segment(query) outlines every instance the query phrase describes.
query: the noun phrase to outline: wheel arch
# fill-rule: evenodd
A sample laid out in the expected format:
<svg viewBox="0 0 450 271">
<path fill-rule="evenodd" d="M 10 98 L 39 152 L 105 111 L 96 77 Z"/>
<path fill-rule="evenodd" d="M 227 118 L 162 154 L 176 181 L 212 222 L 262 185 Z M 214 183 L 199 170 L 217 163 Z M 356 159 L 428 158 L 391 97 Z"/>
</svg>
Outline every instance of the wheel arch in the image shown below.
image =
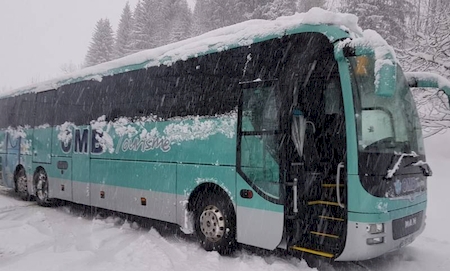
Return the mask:
<svg viewBox="0 0 450 271">
<path fill-rule="evenodd" d="M 191 212 L 195 211 L 198 202 L 204 194 L 209 193 L 213 193 L 219 196 L 227 199 L 232 203 L 234 210 L 235 214 L 236 212 L 236 207 L 231 193 L 221 186 L 215 183 L 210 182 L 206 182 L 197 186 L 190 194 L 188 200 L 187 211 Z"/>
</svg>

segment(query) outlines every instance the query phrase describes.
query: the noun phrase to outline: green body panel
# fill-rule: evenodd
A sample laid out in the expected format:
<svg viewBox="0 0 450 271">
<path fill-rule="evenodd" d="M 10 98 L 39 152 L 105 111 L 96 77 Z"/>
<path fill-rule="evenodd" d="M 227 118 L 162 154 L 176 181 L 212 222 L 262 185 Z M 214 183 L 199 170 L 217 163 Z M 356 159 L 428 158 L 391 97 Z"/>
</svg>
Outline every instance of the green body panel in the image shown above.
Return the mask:
<svg viewBox="0 0 450 271">
<path fill-rule="evenodd" d="M 21 155 L 20 158 L 20 162 L 25 169 L 28 179 L 29 179 L 33 178 L 34 170 L 33 164 L 32 157 L 31 155 Z"/>
<path fill-rule="evenodd" d="M 91 183 L 131 188 L 154 191 L 174 194 L 176 191 L 176 179 L 177 173 L 176 164 L 168 164 L 147 162 L 131 161 L 120 161 L 108 160 L 92 159 L 91 164 L 90 177 Z"/>
<path fill-rule="evenodd" d="M 346 171 L 348 175 L 354 174 L 358 174 L 358 163 L 357 159 L 358 155 L 357 138 L 355 118 L 354 101 L 353 99 L 352 86 L 350 79 L 349 69 L 349 65 L 344 56 L 342 49 L 340 49 L 338 45 L 335 45 L 335 57 L 338 62 L 338 67 L 340 76 L 343 99 L 345 114 L 346 135 L 347 151 L 347 158 Z M 349 181 L 349 187 L 351 184 Z"/>
<path fill-rule="evenodd" d="M 359 179 L 358 175 L 348 175 L 348 208 L 349 212 L 371 214 L 379 214 L 386 213 L 400 209 L 407 208 L 413 205 L 422 204 L 426 203 L 427 197 L 426 193 L 419 194 L 414 197 L 397 198 L 393 199 L 385 198 L 379 198 L 371 195 L 363 188 Z"/>
<path fill-rule="evenodd" d="M 1 130 L 0 131 L 0 154 L 2 153 L 6 153 L 6 145 L 5 147 L 6 142 L 6 138 L 5 131 Z"/>
<path fill-rule="evenodd" d="M 243 180 L 241 176 L 237 175 L 237 179 L 236 186 L 238 195 L 240 191 L 244 189 L 252 191 L 254 196 L 250 199 L 238 196 L 236 201 L 238 206 L 263 210 L 265 210 L 282 213 L 284 212 L 284 205 L 276 204 L 269 201 L 265 199 L 261 196 L 253 189 L 250 186 L 245 180 Z"/>
<path fill-rule="evenodd" d="M 72 163 L 71 158 L 65 157 L 58 157 L 60 158 L 53 159 L 51 165 L 45 165 L 45 169 L 48 176 L 54 178 L 65 180 L 71 180 L 72 178 Z M 68 168 L 64 169 L 58 168 L 58 163 L 60 163 L 63 162 L 67 163 Z"/>
<path fill-rule="evenodd" d="M 34 170 L 32 166 L 33 160 L 33 142 L 32 138 L 33 138 L 34 129 L 32 129 L 28 128 L 23 130 L 25 136 L 26 137 L 21 139 L 20 154 L 20 162 L 24 167 L 26 171 L 28 178 L 32 178 L 33 176 Z"/>
<path fill-rule="evenodd" d="M 177 164 L 177 187 L 176 191 L 178 195 L 189 195 L 194 189 L 194 188 L 203 183 L 213 183 L 218 185 L 225 190 L 230 197 L 233 202 L 236 198 L 236 172 L 235 167 L 221 166 L 195 165 L 187 165 Z"/>
<path fill-rule="evenodd" d="M 404 208 L 387 212 L 373 214 L 349 212 L 348 215 L 348 220 L 350 221 L 366 223 L 378 223 L 390 221 L 400 218 L 402 218 L 415 213 L 425 210 L 427 206 L 427 201 L 414 205 L 408 205 L 407 208 Z"/>
<path fill-rule="evenodd" d="M 0 185 L 6 185 L 6 183 L 4 181 L 4 164 L 6 156 L 6 149 L 5 145 L 6 143 L 5 132 L 1 130 L 0 131 Z"/>
<path fill-rule="evenodd" d="M 52 143 L 51 145 L 53 130 L 55 128 L 49 127 L 44 128 L 35 128 L 34 131 L 32 140 L 33 144 L 32 150 L 33 156 L 33 162 L 42 163 L 51 163 L 51 155 L 52 147 L 51 149 Z"/>
<path fill-rule="evenodd" d="M 126 124 L 115 123 L 98 128 L 92 130 L 103 133 L 103 138 L 109 138 L 113 144 L 108 143 L 102 144 L 103 152 L 98 154 L 92 152 L 92 157 L 106 159 L 141 160 L 148 161 L 193 163 L 215 165 L 234 165 L 236 161 L 236 139 L 235 135 L 236 127 L 236 116 L 223 116 L 215 118 L 193 119 L 173 121 L 133 123 Z"/>
</svg>

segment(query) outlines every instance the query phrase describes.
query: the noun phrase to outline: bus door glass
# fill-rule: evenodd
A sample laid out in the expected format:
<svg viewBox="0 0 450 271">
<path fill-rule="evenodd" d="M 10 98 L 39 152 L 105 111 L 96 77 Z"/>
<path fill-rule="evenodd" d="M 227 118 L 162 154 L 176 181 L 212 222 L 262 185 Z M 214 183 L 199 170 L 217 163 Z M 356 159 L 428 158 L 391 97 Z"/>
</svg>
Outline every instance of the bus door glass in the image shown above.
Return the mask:
<svg viewBox="0 0 450 271">
<path fill-rule="evenodd" d="M 279 119 L 279 99 L 276 94 L 276 86 L 273 81 L 257 84 L 251 84 L 248 88 L 244 88 L 242 96 L 242 111 L 240 149 L 240 168 L 246 179 L 254 189 L 266 196 L 278 200 L 280 197 L 280 184 L 279 155 L 280 144 Z"/>
</svg>

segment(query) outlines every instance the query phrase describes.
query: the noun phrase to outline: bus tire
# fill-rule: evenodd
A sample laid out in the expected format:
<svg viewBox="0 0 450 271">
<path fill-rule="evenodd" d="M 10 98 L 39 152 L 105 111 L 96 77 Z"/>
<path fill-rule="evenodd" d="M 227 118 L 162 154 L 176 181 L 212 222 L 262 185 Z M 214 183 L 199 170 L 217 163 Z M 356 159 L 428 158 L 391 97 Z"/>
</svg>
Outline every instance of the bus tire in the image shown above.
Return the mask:
<svg viewBox="0 0 450 271">
<path fill-rule="evenodd" d="M 19 197 L 23 200 L 28 201 L 30 200 L 30 195 L 28 192 L 27 178 L 25 170 L 26 169 L 21 166 L 16 169 L 16 171 L 14 175 L 14 179 L 15 191 Z"/>
<path fill-rule="evenodd" d="M 48 177 L 44 169 L 42 168 L 38 168 L 35 173 L 34 176 L 34 183 L 36 194 L 36 200 L 39 205 L 44 207 L 48 207 L 52 205 L 53 201 L 49 198 L 48 189 L 49 185 L 48 181 Z"/>
<path fill-rule="evenodd" d="M 236 217 L 233 205 L 225 193 L 214 193 L 217 191 L 208 191 L 199 197 L 197 203 L 197 208 L 195 208 L 195 231 L 203 248 L 207 251 L 216 251 L 223 255 L 228 255 L 235 251 L 237 245 L 236 238 Z"/>
</svg>

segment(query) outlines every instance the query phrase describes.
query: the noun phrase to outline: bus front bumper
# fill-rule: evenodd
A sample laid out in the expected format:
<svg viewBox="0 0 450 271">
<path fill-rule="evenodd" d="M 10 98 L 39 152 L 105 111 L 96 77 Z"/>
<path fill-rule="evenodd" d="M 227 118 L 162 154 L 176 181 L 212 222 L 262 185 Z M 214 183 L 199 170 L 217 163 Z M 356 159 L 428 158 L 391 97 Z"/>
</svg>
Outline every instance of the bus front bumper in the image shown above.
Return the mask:
<svg viewBox="0 0 450 271">
<path fill-rule="evenodd" d="M 387 253 L 401 248 L 413 242 L 423 231 L 425 227 L 425 222 L 426 214 L 424 210 L 417 213 L 394 220 L 381 223 L 365 223 L 352 221 L 348 221 L 346 245 L 342 253 L 334 261 L 356 261 L 372 259 Z"/>
</svg>

